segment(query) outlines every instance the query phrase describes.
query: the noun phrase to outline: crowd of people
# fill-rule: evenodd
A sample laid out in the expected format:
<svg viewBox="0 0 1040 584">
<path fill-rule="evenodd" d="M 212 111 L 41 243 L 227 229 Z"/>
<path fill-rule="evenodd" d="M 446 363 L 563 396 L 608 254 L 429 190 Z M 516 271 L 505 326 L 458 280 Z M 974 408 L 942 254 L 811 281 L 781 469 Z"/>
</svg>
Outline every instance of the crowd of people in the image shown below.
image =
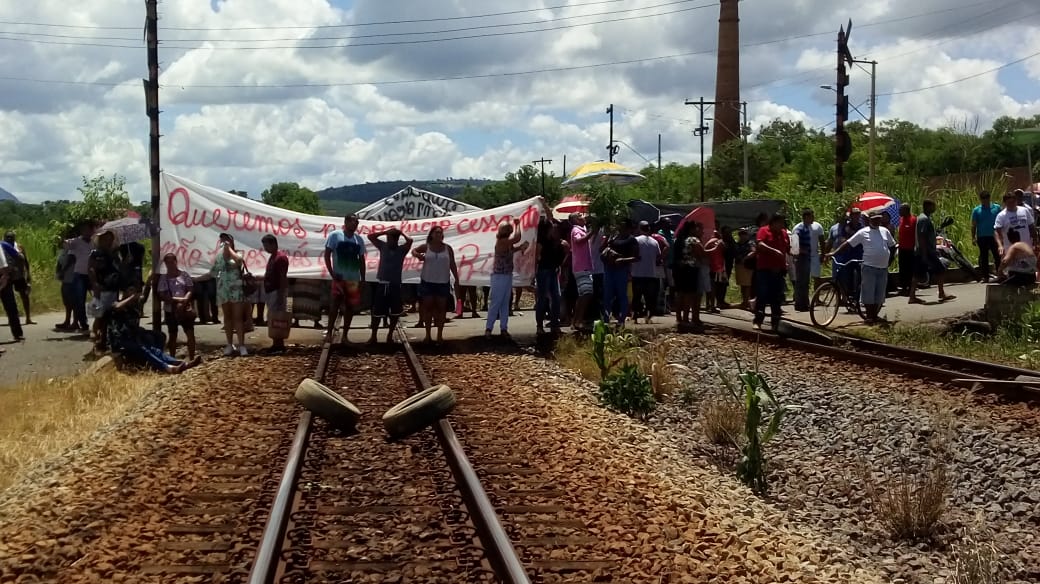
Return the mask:
<svg viewBox="0 0 1040 584">
<path fill-rule="evenodd" d="M 365 295 L 371 297 L 370 343 L 378 342 L 378 330 L 385 326 L 387 343 L 409 303 L 417 309 L 426 342 L 442 342 L 447 316 L 478 318 L 486 310 L 485 334 L 508 337 L 510 317 L 518 312 L 524 290 L 534 291 L 537 332 L 589 329 L 596 320 L 617 324 L 672 315 L 680 328 L 701 328 L 701 313 L 736 307 L 754 312 L 753 325 L 762 328 L 768 311 L 772 329 L 780 322 L 790 280 L 795 312 L 809 311 L 812 291 L 829 264 L 832 278 L 863 305 L 866 323 L 877 322 L 890 291 L 889 270 L 898 263 L 894 291 L 913 304 L 922 303 L 917 293 L 924 275 L 937 286 L 940 303 L 956 298 L 946 292 L 944 277 L 948 262 L 938 249 L 934 201 L 924 201 L 919 215 L 904 203 L 895 222 L 878 209 L 865 215 L 854 207 L 827 230 L 816 221 L 813 209 L 802 209 L 800 222 L 792 226 L 784 214 L 760 215 L 752 226 L 737 228 L 686 221 L 675 232 L 669 221 L 635 223 L 628 218 L 606 226 L 594 217 L 576 213 L 563 220 L 541 219 L 535 235 L 535 277 L 519 287 L 515 279 L 515 255 L 527 251 L 519 221 L 502 223 L 497 231 L 489 287 L 461 286 L 455 253 L 439 226 L 432 228 L 421 246 L 396 228 L 367 235 L 379 256 L 374 282 L 366 276 L 366 240 L 357 232 L 358 218 L 350 214 L 326 240 L 323 261 L 332 281 L 288 278 L 289 260 L 272 234 L 261 239 L 269 258 L 262 280 L 252 276 L 231 234 L 219 234 L 219 250 L 211 271 L 196 279 L 180 268 L 173 253 L 162 258 L 162 267 L 146 278 L 142 273 L 145 248 L 136 242 L 120 243 L 114 233 L 83 224 L 79 235 L 64 242 L 54 274 L 60 284 L 66 319 L 55 327 L 60 332 L 90 334 L 97 352 L 112 351 L 160 371 L 177 372 L 199 363 L 195 325 L 223 325 L 225 357 L 249 355 L 245 334 L 267 324 L 272 342 L 263 352 L 284 352 L 288 328 L 309 320 L 320 330 L 325 316 L 334 324 L 341 315 L 348 331 Z M 1011 285 L 1035 285 L 1037 265 L 1037 218 L 1019 190 L 1004 195 L 1002 208 L 984 191 L 971 215 L 971 237 L 979 252 L 979 279 Z M 29 324 L 32 277 L 28 257 L 12 232 L 0 244 L 0 297 L 15 340 L 25 340 L 17 304 L 19 295 Z M 139 326 L 145 303 L 153 290 L 162 301 L 165 334 L 156 334 Z M 409 254 L 421 263 L 420 283 L 412 288 L 403 284 L 403 265 Z M 726 302 L 731 281 L 739 292 L 739 302 Z M 183 333 L 187 358 L 177 358 Z"/>
</svg>

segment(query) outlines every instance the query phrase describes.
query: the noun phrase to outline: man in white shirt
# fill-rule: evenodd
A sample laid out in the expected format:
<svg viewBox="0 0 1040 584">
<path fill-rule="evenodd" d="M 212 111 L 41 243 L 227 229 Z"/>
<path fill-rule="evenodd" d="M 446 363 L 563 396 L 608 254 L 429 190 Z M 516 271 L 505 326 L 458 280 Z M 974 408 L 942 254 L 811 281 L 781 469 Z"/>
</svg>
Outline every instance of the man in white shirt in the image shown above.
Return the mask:
<svg viewBox="0 0 1040 584">
<path fill-rule="evenodd" d="M 0 301 L 6 314 L 13 337 L 15 341 L 24 341 L 23 331 L 21 326 L 15 294 L 13 282 L 10 277 L 10 269 L 4 253 L 0 252 Z"/>
<path fill-rule="evenodd" d="M 895 239 L 887 228 L 883 226 L 885 214 L 882 210 L 872 210 L 869 215 L 869 226 L 858 231 L 826 257 L 842 252 L 847 247 L 861 247 L 863 251 L 863 265 L 861 271 L 861 301 L 866 312 L 865 322 L 872 324 L 878 321 L 878 316 L 887 295 L 888 266 L 891 262 L 896 245 Z"/>
<path fill-rule="evenodd" d="M 65 248 L 75 259 L 74 269 L 75 277 L 75 283 L 73 309 L 76 324 L 81 332 L 86 332 L 90 330 L 86 310 L 86 304 L 87 294 L 91 287 L 89 274 L 90 262 L 90 256 L 94 249 L 91 239 L 95 230 L 92 224 L 85 223 L 80 226 L 80 236 L 65 241 Z"/>
<path fill-rule="evenodd" d="M 810 307 L 810 291 L 812 279 L 820 276 L 821 263 L 820 258 L 820 249 L 824 239 L 824 230 L 821 224 L 814 221 L 814 213 L 812 209 L 807 208 L 802 211 L 803 221 L 793 228 L 791 234 L 792 255 L 794 255 L 794 298 L 795 310 L 799 312 L 807 312 Z"/>
<path fill-rule="evenodd" d="M 1011 246 L 1007 234 L 1010 229 L 1018 231 L 1021 241 L 1031 247 L 1035 246 L 1037 232 L 1034 215 L 1028 207 L 1019 206 L 1016 194 L 1012 192 L 1007 192 L 1004 197 L 1005 208 L 997 214 L 994 225 L 997 237 L 998 254 L 1003 257 L 1005 249 Z"/>
</svg>

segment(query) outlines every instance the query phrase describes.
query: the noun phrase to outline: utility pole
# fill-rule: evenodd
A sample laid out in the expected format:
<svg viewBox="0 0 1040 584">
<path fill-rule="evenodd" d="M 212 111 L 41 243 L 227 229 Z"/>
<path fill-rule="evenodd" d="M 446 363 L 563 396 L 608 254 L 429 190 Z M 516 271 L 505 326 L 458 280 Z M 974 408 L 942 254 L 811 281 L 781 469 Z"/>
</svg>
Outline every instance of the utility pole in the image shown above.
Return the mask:
<svg viewBox="0 0 1040 584">
<path fill-rule="evenodd" d="M 749 186 L 749 163 L 748 140 L 750 133 L 750 128 L 747 119 L 747 101 L 741 103 L 742 108 L 743 122 L 741 126 L 741 133 L 743 152 L 743 185 L 746 190 Z"/>
<path fill-rule="evenodd" d="M 567 158 L 565 154 L 563 157 L 563 177 L 566 178 L 567 176 Z"/>
<path fill-rule="evenodd" d="M 703 97 L 696 101 L 686 100 L 684 105 L 693 105 L 698 107 L 699 111 L 699 119 L 698 126 L 694 131 L 694 135 L 700 137 L 700 165 L 699 169 L 700 183 L 700 198 L 701 202 L 705 202 L 704 164 L 704 137 L 710 128 L 705 125 L 705 107 L 710 105 L 714 106 L 716 102 L 710 101 L 705 101 Z"/>
<path fill-rule="evenodd" d="M 853 60 L 854 63 L 867 64 L 871 65 L 871 81 L 870 104 L 869 129 L 869 141 L 868 145 L 869 157 L 869 187 L 872 191 L 876 189 L 875 181 L 876 177 L 876 104 L 877 100 L 876 87 L 876 75 L 877 61 L 873 60 Z"/>
<path fill-rule="evenodd" d="M 662 136 L 659 132 L 658 139 L 658 200 L 661 201 L 663 197 L 663 185 L 662 162 Z"/>
<path fill-rule="evenodd" d="M 852 65 L 853 59 L 848 48 L 848 38 L 851 32 L 852 23 L 849 19 L 848 28 L 839 27 L 837 52 L 836 115 L 835 148 L 835 172 L 834 191 L 841 194 L 844 190 L 844 172 L 843 165 L 850 158 L 852 151 L 852 146 L 850 137 L 845 129 L 845 123 L 848 117 L 849 104 L 845 89 L 849 83 L 849 78 L 846 64 Z"/>
<path fill-rule="evenodd" d="M 152 235 L 152 270 L 158 273 L 160 262 L 160 251 L 159 230 L 161 225 L 160 208 L 160 161 L 159 146 L 160 140 L 159 111 L 159 70 L 158 47 L 158 23 L 157 0 L 145 0 L 146 8 L 146 23 L 145 30 L 149 76 L 145 84 L 146 110 L 150 123 L 149 145 L 152 219 L 154 227 Z M 152 300 L 152 331 L 160 331 L 162 320 L 161 304 L 157 293 L 153 289 Z"/>
<path fill-rule="evenodd" d="M 546 194 L 545 185 L 545 163 L 551 164 L 553 160 L 542 157 L 540 160 L 532 161 L 533 164 L 541 164 L 541 196 L 544 198 Z"/>
<path fill-rule="evenodd" d="M 614 108 L 613 104 L 610 104 L 605 112 L 610 115 L 610 120 L 609 143 L 607 147 L 610 162 L 614 162 L 614 157 L 618 152 L 620 147 L 615 145 L 613 137 L 614 115 Z"/>
</svg>

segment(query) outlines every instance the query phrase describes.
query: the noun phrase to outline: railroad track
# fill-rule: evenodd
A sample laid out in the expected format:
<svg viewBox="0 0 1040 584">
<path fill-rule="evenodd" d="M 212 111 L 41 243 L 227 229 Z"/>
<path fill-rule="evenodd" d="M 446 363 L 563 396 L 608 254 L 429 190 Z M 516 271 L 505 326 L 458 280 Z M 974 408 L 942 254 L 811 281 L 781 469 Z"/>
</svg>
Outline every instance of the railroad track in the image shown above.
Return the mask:
<svg viewBox="0 0 1040 584">
<path fill-rule="evenodd" d="M 793 328 L 785 334 L 776 334 L 751 330 L 716 322 L 711 324 L 733 335 L 751 340 L 762 340 L 776 345 L 876 367 L 897 373 L 939 382 L 970 386 L 974 389 L 998 394 L 1017 401 L 1034 401 L 1040 399 L 1040 373 L 1035 371 L 890 345 L 859 338 L 822 331 L 788 321 L 783 321 Z M 739 321 L 734 317 L 725 316 L 721 318 Z"/>
<path fill-rule="evenodd" d="M 442 418 L 432 429 L 397 442 L 388 442 L 379 420 L 381 413 L 415 392 L 431 385 L 414 352 L 402 333 L 403 353 L 344 356 L 330 343 L 325 344 L 313 378 L 335 387 L 348 389 L 345 396 L 364 412 L 355 435 L 349 436 L 315 418 L 309 411 L 301 414 L 288 458 L 248 580 L 252 584 L 346 581 L 481 582 L 525 583 L 530 582 L 449 422 Z"/>
</svg>

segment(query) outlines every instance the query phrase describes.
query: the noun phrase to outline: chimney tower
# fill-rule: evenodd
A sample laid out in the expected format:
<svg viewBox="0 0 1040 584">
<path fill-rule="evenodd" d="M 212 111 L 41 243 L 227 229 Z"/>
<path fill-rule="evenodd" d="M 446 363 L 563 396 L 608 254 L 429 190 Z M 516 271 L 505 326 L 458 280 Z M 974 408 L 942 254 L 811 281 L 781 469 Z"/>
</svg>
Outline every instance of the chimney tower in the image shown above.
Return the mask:
<svg viewBox="0 0 1040 584">
<path fill-rule="evenodd" d="M 720 0 L 720 8 L 715 105 L 713 135 L 712 144 L 714 149 L 727 142 L 741 137 L 740 65 L 739 30 L 739 17 L 738 0 Z"/>
</svg>

